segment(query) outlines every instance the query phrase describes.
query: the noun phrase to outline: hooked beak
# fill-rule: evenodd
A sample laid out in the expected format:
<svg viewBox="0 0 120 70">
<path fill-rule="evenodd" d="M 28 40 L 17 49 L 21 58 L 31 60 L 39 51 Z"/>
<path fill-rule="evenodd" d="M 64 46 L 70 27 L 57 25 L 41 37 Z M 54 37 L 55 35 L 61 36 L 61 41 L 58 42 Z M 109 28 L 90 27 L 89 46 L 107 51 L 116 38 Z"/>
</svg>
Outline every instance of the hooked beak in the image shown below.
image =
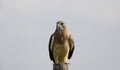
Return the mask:
<svg viewBox="0 0 120 70">
<path fill-rule="evenodd" d="M 60 26 L 61 25 L 57 24 L 57 29 L 60 30 Z"/>
<path fill-rule="evenodd" d="M 65 30 L 64 29 L 60 24 L 57 24 L 57 29 L 61 31 Z"/>
</svg>

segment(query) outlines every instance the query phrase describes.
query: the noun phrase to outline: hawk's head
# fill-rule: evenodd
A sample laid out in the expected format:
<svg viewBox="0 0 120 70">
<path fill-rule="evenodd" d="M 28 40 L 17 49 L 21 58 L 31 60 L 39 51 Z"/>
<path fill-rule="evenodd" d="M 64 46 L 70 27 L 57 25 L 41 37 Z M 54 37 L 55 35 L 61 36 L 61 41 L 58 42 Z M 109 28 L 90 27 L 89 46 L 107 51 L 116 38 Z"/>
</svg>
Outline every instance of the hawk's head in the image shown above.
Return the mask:
<svg viewBox="0 0 120 70">
<path fill-rule="evenodd" d="M 56 28 L 57 30 L 62 32 L 67 29 L 67 28 L 64 22 L 62 21 L 58 21 L 56 24 Z"/>
<path fill-rule="evenodd" d="M 58 21 L 56 24 L 56 31 L 58 34 L 66 36 L 67 35 L 68 37 L 69 33 L 66 25 L 63 21 Z"/>
</svg>

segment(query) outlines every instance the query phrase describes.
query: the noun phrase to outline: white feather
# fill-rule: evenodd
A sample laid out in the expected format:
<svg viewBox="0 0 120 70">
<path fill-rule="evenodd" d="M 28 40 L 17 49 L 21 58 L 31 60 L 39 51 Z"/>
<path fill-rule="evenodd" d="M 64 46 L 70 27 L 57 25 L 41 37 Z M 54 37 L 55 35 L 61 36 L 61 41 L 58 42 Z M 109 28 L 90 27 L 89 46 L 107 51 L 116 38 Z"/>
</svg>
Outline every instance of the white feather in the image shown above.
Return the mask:
<svg viewBox="0 0 120 70">
<path fill-rule="evenodd" d="M 50 48 L 50 50 L 52 50 L 54 39 L 54 34 L 52 37 Z"/>
</svg>

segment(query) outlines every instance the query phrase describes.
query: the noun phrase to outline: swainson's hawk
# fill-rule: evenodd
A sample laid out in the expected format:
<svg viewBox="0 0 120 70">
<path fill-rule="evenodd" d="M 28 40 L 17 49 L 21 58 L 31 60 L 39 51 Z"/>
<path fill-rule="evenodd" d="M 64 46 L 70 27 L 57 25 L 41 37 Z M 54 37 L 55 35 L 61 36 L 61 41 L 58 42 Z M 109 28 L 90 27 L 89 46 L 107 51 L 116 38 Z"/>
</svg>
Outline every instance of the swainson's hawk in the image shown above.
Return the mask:
<svg viewBox="0 0 120 70">
<path fill-rule="evenodd" d="M 63 63 L 67 63 L 67 59 L 70 59 L 73 53 L 74 49 L 74 42 L 67 28 L 65 23 L 62 21 L 58 21 L 56 24 L 56 28 L 55 32 L 51 35 L 49 42 L 49 55 L 51 60 L 56 64 L 61 63 L 59 64 Z"/>
</svg>

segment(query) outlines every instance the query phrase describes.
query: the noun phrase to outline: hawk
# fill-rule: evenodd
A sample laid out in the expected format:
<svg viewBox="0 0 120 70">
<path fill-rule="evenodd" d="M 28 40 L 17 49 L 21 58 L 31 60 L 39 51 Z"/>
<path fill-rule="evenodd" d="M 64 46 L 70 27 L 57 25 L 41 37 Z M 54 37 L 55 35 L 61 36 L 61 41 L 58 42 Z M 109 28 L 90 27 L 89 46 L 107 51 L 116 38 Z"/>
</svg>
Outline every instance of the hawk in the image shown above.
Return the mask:
<svg viewBox="0 0 120 70">
<path fill-rule="evenodd" d="M 56 29 L 54 33 L 50 36 L 49 43 L 49 54 L 50 58 L 53 62 L 54 63 L 56 64 L 67 63 L 67 59 L 70 59 L 73 53 L 74 49 L 74 42 L 67 28 L 66 24 L 62 21 L 58 21 L 56 24 Z"/>
</svg>

